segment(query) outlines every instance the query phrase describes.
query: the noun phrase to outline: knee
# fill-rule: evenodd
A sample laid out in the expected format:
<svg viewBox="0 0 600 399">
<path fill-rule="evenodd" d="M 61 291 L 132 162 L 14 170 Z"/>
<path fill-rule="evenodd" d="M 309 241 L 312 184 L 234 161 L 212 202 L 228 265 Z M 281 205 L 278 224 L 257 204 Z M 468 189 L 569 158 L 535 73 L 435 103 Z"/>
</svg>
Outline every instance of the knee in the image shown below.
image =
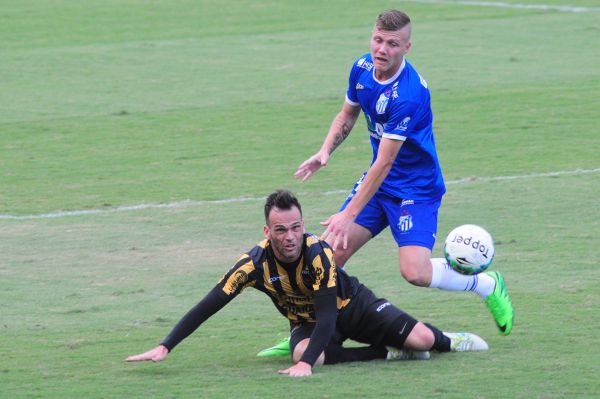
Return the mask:
<svg viewBox="0 0 600 399">
<path fill-rule="evenodd" d="M 411 284 L 425 287 L 430 285 L 432 273 L 431 256 L 431 251 L 427 248 L 413 245 L 413 246 L 400 247 L 399 253 L 400 271 L 403 277 Z"/>
<path fill-rule="evenodd" d="M 340 267 L 344 267 L 347 261 L 350 257 L 352 254 L 350 250 L 341 248 L 338 247 L 334 252 L 334 258 L 336 265 Z"/>
<path fill-rule="evenodd" d="M 418 286 L 427 286 L 430 282 L 428 279 L 428 275 L 427 271 L 429 269 L 425 263 L 416 259 L 400 259 L 400 272 L 402 276 L 405 280 L 411 284 Z"/>
<path fill-rule="evenodd" d="M 308 337 L 307 339 L 301 340 L 295 347 L 293 351 L 292 358 L 292 362 L 295 364 L 299 362 L 307 347 L 309 342 L 309 341 Z"/>
<path fill-rule="evenodd" d="M 435 338 L 433 332 L 426 325 L 421 322 L 418 322 L 413 329 L 407 338 L 405 342 L 405 346 L 409 349 L 416 350 L 430 350 L 433 346 L 435 342 Z"/>
<path fill-rule="evenodd" d="M 292 361 L 294 364 L 298 363 L 301 359 L 305 351 L 308 346 L 310 339 L 308 338 L 302 340 L 298 343 L 294 349 L 292 356 Z M 325 360 L 325 354 L 326 353 L 322 352 L 317 359 L 313 366 L 318 366 L 324 364 Z"/>
</svg>

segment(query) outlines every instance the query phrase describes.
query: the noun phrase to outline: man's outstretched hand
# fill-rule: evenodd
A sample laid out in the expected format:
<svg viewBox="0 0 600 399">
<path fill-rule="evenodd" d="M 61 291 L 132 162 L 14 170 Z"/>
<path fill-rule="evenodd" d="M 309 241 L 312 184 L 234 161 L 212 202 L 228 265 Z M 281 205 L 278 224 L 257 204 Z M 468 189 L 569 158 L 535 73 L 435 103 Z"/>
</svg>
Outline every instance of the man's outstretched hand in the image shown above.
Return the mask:
<svg viewBox="0 0 600 399">
<path fill-rule="evenodd" d="M 150 360 L 154 362 L 158 362 L 163 360 L 168 356 L 169 351 L 164 345 L 160 345 L 146 352 L 137 355 L 133 355 L 126 358 L 126 362 L 130 362 L 145 361 Z"/>
<path fill-rule="evenodd" d="M 287 375 L 291 377 L 303 377 L 312 375 L 312 366 L 309 364 L 301 361 L 289 368 L 284 370 L 279 370 L 278 373 Z"/>
<path fill-rule="evenodd" d="M 294 175 L 295 178 L 304 181 L 308 180 L 312 175 L 322 167 L 324 167 L 327 165 L 329 158 L 329 154 L 325 151 L 319 151 L 301 164 L 298 168 Z"/>
</svg>

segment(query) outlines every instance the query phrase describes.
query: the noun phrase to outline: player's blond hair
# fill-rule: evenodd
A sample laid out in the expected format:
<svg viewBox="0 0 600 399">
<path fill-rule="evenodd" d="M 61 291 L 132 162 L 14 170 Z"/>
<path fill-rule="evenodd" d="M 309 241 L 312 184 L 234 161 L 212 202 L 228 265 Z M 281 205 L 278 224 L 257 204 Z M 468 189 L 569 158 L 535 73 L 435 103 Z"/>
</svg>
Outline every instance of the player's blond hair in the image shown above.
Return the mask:
<svg viewBox="0 0 600 399">
<path fill-rule="evenodd" d="M 401 11 L 393 9 L 389 9 L 384 11 L 380 14 L 378 16 L 375 23 L 375 27 L 381 30 L 388 31 L 395 31 L 400 30 L 411 23 L 410 17 L 405 13 Z"/>
</svg>

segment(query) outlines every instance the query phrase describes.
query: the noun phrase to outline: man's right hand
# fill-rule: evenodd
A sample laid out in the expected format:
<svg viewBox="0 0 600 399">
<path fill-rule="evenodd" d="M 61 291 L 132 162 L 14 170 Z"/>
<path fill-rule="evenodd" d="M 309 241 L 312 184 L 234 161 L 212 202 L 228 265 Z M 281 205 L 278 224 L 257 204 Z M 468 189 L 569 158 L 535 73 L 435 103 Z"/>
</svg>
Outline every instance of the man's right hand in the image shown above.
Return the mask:
<svg viewBox="0 0 600 399">
<path fill-rule="evenodd" d="M 164 345 L 160 345 L 146 352 L 137 355 L 133 355 L 126 358 L 126 361 L 130 362 L 143 361 L 150 360 L 154 362 L 158 362 L 163 360 L 168 356 L 169 351 Z"/>
<path fill-rule="evenodd" d="M 327 151 L 319 151 L 301 164 L 298 168 L 294 175 L 295 179 L 302 179 L 302 181 L 306 181 L 317 171 L 322 167 L 325 167 L 327 164 L 329 159 L 329 155 Z"/>
</svg>

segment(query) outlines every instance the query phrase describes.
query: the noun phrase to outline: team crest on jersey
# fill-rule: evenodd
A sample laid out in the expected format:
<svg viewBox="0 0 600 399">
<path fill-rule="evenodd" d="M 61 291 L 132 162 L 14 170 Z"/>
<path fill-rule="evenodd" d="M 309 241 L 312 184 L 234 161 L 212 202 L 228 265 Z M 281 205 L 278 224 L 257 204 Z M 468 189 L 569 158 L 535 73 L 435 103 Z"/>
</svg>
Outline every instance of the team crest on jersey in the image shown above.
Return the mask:
<svg viewBox="0 0 600 399">
<path fill-rule="evenodd" d="M 408 211 L 404 210 L 401 214 L 400 218 L 399 219 L 398 225 L 397 225 L 400 231 L 405 232 L 409 231 L 413 226 L 412 217 Z"/>
<path fill-rule="evenodd" d="M 235 293 L 239 293 L 243 288 L 246 283 L 247 283 L 249 278 L 247 273 L 243 270 L 237 270 L 225 283 L 223 290 L 227 295 L 231 295 Z"/>
<path fill-rule="evenodd" d="M 386 110 L 389 100 L 391 94 L 391 90 L 386 90 L 385 92 L 381 94 L 377 101 L 376 106 L 376 112 L 379 114 L 384 114 Z"/>
<path fill-rule="evenodd" d="M 355 90 L 360 90 L 364 89 L 364 87 L 361 83 L 357 83 L 355 87 L 357 89 Z"/>
</svg>

